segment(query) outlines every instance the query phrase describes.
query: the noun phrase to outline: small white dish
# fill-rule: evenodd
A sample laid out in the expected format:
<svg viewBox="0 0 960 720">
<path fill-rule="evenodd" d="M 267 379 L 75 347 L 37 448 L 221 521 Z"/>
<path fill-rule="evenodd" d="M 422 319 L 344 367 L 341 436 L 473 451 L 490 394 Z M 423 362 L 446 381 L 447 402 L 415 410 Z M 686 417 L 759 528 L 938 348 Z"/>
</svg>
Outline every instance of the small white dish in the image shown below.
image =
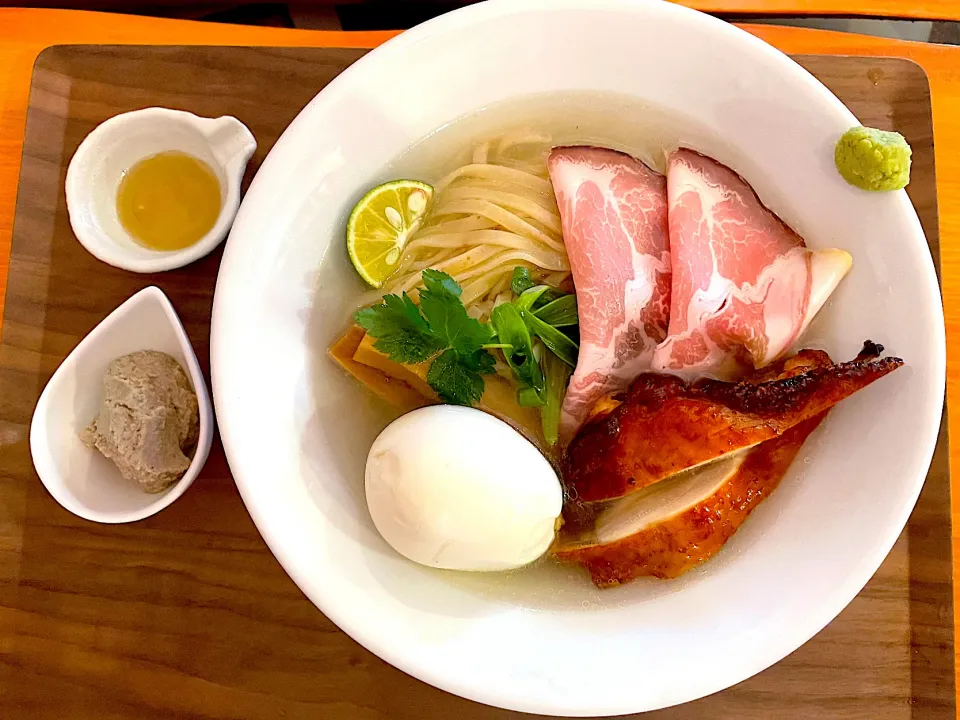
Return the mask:
<svg viewBox="0 0 960 720">
<path fill-rule="evenodd" d="M 181 267 L 209 254 L 226 236 L 240 204 L 241 183 L 246 166 L 257 146 L 255 138 L 246 126 L 234 117 L 204 118 L 187 112 L 155 107 L 120 114 L 102 123 L 85 138 L 71 160 L 66 177 L 66 199 L 71 225 L 77 238 L 88 251 L 102 261 L 125 270 L 142 273 L 159 272 Z M 165 151 L 181 151 L 206 163 L 216 174 L 221 187 L 222 203 L 220 213 L 212 229 L 194 245 L 175 251 L 157 251 L 137 243 L 120 223 L 117 212 L 117 191 L 124 173 L 139 161 Z"/>
<path fill-rule="evenodd" d="M 80 517 L 101 523 L 121 523 L 139 520 L 159 512 L 183 494 L 200 472 L 208 456 L 213 436 L 213 412 L 206 384 L 190 342 L 170 301 L 159 288 L 150 286 L 140 291 L 117 308 L 84 338 L 63 362 L 43 390 L 33 415 L 30 432 L 31 453 L 36 471 L 49 492 L 64 507 Z M 113 462 L 81 442 L 79 433 L 96 417 L 102 397 L 102 377 L 109 363 L 116 358 L 140 350 L 162 351 L 174 357 L 185 371 L 197 396 L 199 409 L 199 440 L 191 465 L 180 480 L 162 493 L 147 494 L 135 483 L 123 477 Z"/>
</svg>

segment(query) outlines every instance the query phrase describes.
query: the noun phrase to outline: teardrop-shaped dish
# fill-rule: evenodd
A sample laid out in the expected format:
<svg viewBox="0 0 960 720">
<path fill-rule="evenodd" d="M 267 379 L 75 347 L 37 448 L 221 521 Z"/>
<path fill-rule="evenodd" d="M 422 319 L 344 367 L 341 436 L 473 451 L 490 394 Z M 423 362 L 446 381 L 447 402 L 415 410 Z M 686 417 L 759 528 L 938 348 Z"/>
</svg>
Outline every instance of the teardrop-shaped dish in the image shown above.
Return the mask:
<svg viewBox="0 0 960 720">
<path fill-rule="evenodd" d="M 67 357 L 44 388 L 34 412 L 30 432 L 31 453 L 36 471 L 49 492 L 62 506 L 80 517 L 101 523 L 123 523 L 143 519 L 165 508 L 184 493 L 202 469 L 210 450 L 214 426 L 213 414 L 207 386 L 192 346 L 170 301 L 159 288 L 151 286 L 139 291 L 115 310 L 87 335 Z M 199 411 L 199 441 L 190 466 L 182 478 L 160 494 L 147 494 L 135 483 L 123 477 L 113 462 L 81 442 L 80 433 L 96 417 L 102 398 L 104 373 L 109 363 L 120 356 L 142 350 L 162 351 L 172 356 L 183 368 L 197 396 Z"/>
</svg>

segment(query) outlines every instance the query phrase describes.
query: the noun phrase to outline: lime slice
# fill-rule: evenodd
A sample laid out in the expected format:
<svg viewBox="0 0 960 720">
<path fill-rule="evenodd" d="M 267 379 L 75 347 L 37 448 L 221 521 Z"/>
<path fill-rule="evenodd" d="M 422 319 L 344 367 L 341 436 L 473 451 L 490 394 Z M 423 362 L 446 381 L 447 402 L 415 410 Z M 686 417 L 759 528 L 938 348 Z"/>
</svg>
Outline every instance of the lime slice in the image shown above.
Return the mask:
<svg viewBox="0 0 960 720">
<path fill-rule="evenodd" d="M 426 214 L 433 195 L 433 188 L 425 183 L 413 180 L 396 180 L 378 186 L 369 191 L 355 206 L 348 220 L 346 236 L 348 253 L 355 268 L 364 280 L 372 286 L 379 288 L 396 269 L 403 250 L 409 238 L 421 224 Z"/>
</svg>

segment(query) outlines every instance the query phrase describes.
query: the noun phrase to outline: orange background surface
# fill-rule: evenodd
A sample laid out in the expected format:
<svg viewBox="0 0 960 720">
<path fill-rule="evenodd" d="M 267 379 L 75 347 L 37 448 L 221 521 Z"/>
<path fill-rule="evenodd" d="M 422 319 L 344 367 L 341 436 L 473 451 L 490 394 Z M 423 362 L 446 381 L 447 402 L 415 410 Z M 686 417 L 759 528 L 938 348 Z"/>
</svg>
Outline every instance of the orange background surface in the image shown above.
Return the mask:
<svg viewBox="0 0 960 720">
<path fill-rule="evenodd" d="M 387 32 L 344 33 L 263 28 L 69 11 L 0 9 L 0 299 L 5 291 L 19 168 L 32 68 L 39 51 L 53 44 L 159 44 L 374 47 L 395 34 Z M 960 48 L 898 41 L 832 32 L 765 26 L 743 26 L 749 31 L 788 53 L 895 56 L 913 59 L 927 71 L 932 93 L 938 189 L 943 295 L 947 333 L 948 363 L 947 391 L 950 407 L 960 406 L 960 183 Z M 701 0 L 694 4 L 709 10 L 743 10 L 750 7 L 809 6 L 811 12 L 840 11 L 836 3 L 825 0 L 754 0 Z M 909 4 L 915 11 L 936 11 L 939 15 L 960 17 L 960 0 L 928 0 Z M 960 486 L 953 484 L 953 562 L 960 558 Z M 858 4 L 857 12 L 882 14 L 907 5 L 893 0 L 871 0 Z M 960 423 L 952 423 L 950 432 L 951 466 L 960 468 Z M 955 563 L 954 608 L 960 609 Z"/>
<path fill-rule="evenodd" d="M 949 20 L 960 20 L 960 2 L 956 0 L 673 0 L 673 1 L 702 11 L 721 14 L 806 15 L 856 15 L 862 17 L 879 16 L 897 18 L 919 18 Z"/>
</svg>

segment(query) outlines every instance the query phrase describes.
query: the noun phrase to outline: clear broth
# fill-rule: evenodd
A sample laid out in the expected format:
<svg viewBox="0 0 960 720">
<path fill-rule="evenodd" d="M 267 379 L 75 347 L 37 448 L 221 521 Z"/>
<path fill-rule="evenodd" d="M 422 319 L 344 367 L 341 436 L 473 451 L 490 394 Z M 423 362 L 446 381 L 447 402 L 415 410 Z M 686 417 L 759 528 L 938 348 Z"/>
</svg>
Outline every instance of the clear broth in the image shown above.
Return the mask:
<svg viewBox="0 0 960 720">
<path fill-rule="evenodd" d="M 394 179 L 407 178 L 434 183 L 453 170 L 469 162 L 474 148 L 486 141 L 515 132 L 532 131 L 549 135 L 551 145 L 575 144 L 603 146 L 627 152 L 663 173 L 668 152 L 680 146 L 690 147 L 725 162 L 757 182 L 757 189 L 773 187 L 759 176 L 748 159 L 694 119 L 663 112 L 630 97 L 610 93 L 572 92 L 527 97 L 498 104 L 452 121 L 413 144 L 389 163 L 363 187 L 357 187 L 357 200 L 374 185 Z M 428 569 L 459 589 L 513 606 L 517 605 L 543 611 L 578 609 L 588 611 L 617 607 L 642 598 L 647 601 L 679 592 L 731 558 L 726 551 L 675 580 L 639 579 L 620 588 L 599 591 L 582 568 L 546 556 L 521 569 L 496 573 L 475 573 Z M 335 298 L 324 291 L 321 305 L 330 311 L 333 301 L 342 308 L 344 324 L 369 295 L 357 283 L 358 293 Z M 343 286 L 342 273 L 356 274 L 345 257 L 343 262 L 323 262 L 320 272 L 320 288 Z M 770 208 L 784 209 L 775 193 L 760 193 Z M 346 207 L 343 220 L 344 226 L 350 209 Z M 390 420 L 399 414 L 391 412 Z"/>
</svg>

